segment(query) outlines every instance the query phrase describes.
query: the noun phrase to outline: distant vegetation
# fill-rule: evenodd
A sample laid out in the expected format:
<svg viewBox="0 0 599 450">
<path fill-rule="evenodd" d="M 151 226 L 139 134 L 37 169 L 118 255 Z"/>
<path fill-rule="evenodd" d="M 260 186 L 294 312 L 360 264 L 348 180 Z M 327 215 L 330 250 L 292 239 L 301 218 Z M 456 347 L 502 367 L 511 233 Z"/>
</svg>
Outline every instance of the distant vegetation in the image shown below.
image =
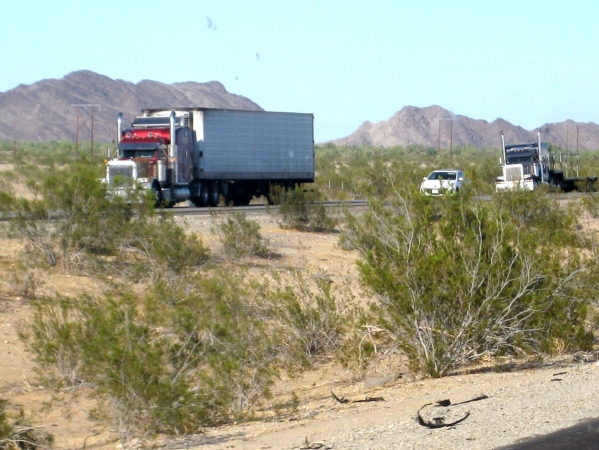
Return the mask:
<svg viewBox="0 0 599 450">
<path fill-rule="evenodd" d="M 481 194 L 491 194 L 494 190 L 494 180 L 500 173 L 498 161 L 501 152 L 496 149 L 479 150 L 473 147 L 464 147 L 454 148 L 450 156 L 448 149 L 425 148 L 416 146 L 385 148 L 363 147 L 340 147 L 329 144 L 317 147 L 316 156 L 317 184 L 324 195 L 337 199 L 364 198 L 365 194 L 362 190 L 364 182 L 374 176 L 380 175 L 382 171 L 391 173 L 404 184 L 417 188 L 424 177 L 428 175 L 432 170 L 442 168 L 458 168 L 464 170 L 475 191 Z"/>
<path fill-rule="evenodd" d="M 50 388 L 85 388 L 99 400 L 93 417 L 117 429 L 124 444 L 133 436 L 194 432 L 203 427 L 258 416 L 262 407 L 283 415 L 298 406 L 297 396 L 277 404 L 271 390 L 281 371 L 296 374 L 318 361 L 337 359 L 360 375 L 381 349 L 397 349 L 408 357 L 413 370 L 434 377 L 445 376 L 461 366 L 489 358 L 549 355 L 591 349 L 595 343 L 599 248 L 597 236 L 578 220 L 584 214 L 599 216 L 598 204 L 591 196 L 577 209 L 560 206 L 542 191 L 495 195 L 493 182 L 498 173 L 498 151 L 479 151 L 473 148 L 454 149 L 451 160 L 447 149 L 403 148 L 344 148 L 331 145 L 316 148 L 317 182 L 311 189 L 278 192 L 280 225 L 310 232 L 338 230 L 342 248 L 357 250 L 362 284 L 370 296 L 369 308 L 358 305 L 349 286 L 338 287 L 329 283 L 325 274 L 310 278 L 307 273 L 270 270 L 258 278 L 250 276 L 253 258 L 274 257 L 257 224 L 242 214 L 225 217 L 213 236 L 222 243 L 224 258 L 214 254 L 198 236 L 186 232 L 171 215 L 156 211 L 143 191 L 135 205 L 105 199 L 100 156 L 76 151 L 71 143 L 1 143 L 0 163 L 15 165 L 0 176 L 0 208 L 16 216 L 3 227 L 3 237 L 25 241 L 24 272 L 12 285 L 30 300 L 35 316 L 19 333 L 33 356 L 42 382 Z M 36 270 L 49 269 L 99 278 L 107 287 L 104 292 L 77 298 L 41 297 L 36 293 Z M 455 197 L 425 198 L 418 194 L 419 183 L 432 169 L 453 167 L 465 170 L 470 186 Z M 367 211 L 332 218 L 317 200 L 367 199 Z M 599 174 L 599 158 L 592 152 L 581 156 L 589 172 Z M 9 431 L 17 428 L 5 416 L 0 416 L 0 426 Z M 492 195 L 491 202 L 477 202 L 475 195 Z"/>
</svg>

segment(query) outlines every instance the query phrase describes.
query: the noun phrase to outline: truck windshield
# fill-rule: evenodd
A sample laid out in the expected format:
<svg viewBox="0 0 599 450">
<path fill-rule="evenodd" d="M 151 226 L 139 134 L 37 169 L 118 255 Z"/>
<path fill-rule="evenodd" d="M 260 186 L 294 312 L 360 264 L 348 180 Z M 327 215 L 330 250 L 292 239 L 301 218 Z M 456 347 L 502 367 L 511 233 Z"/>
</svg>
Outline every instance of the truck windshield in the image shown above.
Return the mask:
<svg viewBox="0 0 599 450">
<path fill-rule="evenodd" d="M 121 150 L 121 157 L 126 158 L 151 158 L 155 157 L 156 153 L 156 150 L 150 149 L 146 150 L 139 149 L 135 150 Z"/>
<path fill-rule="evenodd" d="M 131 125 L 135 128 L 147 128 L 164 127 L 170 125 L 170 117 L 155 116 L 153 117 L 136 117 Z M 175 117 L 175 125 L 180 125 L 181 121 L 181 117 Z"/>
<path fill-rule="evenodd" d="M 531 151 L 519 151 L 521 152 L 507 153 L 506 156 L 508 164 L 514 164 L 531 163 L 533 155 Z"/>
</svg>

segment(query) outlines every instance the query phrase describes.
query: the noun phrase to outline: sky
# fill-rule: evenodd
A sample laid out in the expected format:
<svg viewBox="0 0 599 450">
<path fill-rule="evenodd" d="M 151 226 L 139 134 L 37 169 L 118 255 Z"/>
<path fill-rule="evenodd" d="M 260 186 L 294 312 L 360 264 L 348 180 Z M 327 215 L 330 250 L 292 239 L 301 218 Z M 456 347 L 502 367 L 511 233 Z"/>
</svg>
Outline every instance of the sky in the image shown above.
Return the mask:
<svg viewBox="0 0 599 450">
<path fill-rule="evenodd" d="M 119 0 L 0 0 L 0 93 L 45 79 L 60 78 L 73 71 L 86 70 L 135 83 L 147 79 L 165 83 L 220 81 L 229 92 L 247 97 L 267 110 L 314 113 L 316 143 L 348 136 L 365 121 L 377 122 L 388 119 L 407 105 L 422 107 L 438 105 L 460 115 L 492 121 L 499 117 L 529 130 L 547 123 L 568 120 L 599 123 L 599 3 L 595 0 L 247 0 Z"/>
</svg>

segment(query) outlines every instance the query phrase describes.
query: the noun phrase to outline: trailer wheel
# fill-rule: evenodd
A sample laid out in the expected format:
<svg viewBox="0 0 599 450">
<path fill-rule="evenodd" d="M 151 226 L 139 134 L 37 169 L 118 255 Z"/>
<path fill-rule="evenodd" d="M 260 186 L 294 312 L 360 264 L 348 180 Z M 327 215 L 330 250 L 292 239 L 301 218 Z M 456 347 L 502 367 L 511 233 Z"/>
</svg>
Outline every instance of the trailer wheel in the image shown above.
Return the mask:
<svg viewBox="0 0 599 450">
<path fill-rule="evenodd" d="M 209 206 L 214 207 L 218 205 L 220 194 L 219 184 L 217 181 L 213 181 L 208 185 L 208 189 L 207 193 L 208 197 L 208 202 Z"/>
<path fill-rule="evenodd" d="M 204 182 L 202 182 L 201 185 L 199 200 L 199 205 L 200 207 L 204 207 L 208 206 L 208 193 L 207 184 Z"/>
</svg>

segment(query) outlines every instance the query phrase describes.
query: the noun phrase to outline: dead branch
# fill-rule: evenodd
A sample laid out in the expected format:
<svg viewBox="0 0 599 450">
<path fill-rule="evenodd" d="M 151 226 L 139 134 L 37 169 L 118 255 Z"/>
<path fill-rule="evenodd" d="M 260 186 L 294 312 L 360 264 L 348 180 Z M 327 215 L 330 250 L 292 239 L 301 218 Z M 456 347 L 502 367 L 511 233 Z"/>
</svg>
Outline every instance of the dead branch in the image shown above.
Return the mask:
<svg viewBox="0 0 599 450">
<path fill-rule="evenodd" d="M 431 421 L 427 421 L 422 417 L 421 412 L 423 408 L 432 404 L 433 403 L 429 403 L 424 405 L 419 409 L 417 413 L 418 419 L 419 424 L 426 427 L 433 429 L 445 427 L 450 427 L 458 424 L 466 419 L 470 414 L 470 412 L 467 412 L 464 417 L 454 422 L 449 423 L 445 423 L 445 417 L 434 417 Z"/>
<path fill-rule="evenodd" d="M 490 398 L 487 395 L 483 394 L 479 396 L 469 400 L 464 401 L 457 403 L 453 404 L 456 405 L 464 404 L 468 403 L 482 400 Z"/>
<path fill-rule="evenodd" d="M 382 397 L 367 397 L 364 399 L 353 400 L 352 403 L 367 402 L 375 402 L 384 401 L 386 400 Z"/>
<path fill-rule="evenodd" d="M 342 397 L 340 398 L 335 395 L 333 391 L 331 391 L 331 393 L 333 397 L 337 402 L 342 403 L 342 404 L 349 403 L 349 399 L 348 401 L 345 397 Z"/>
<path fill-rule="evenodd" d="M 376 402 L 383 401 L 387 401 L 382 397 L 367 397 L 363 399 L 350 400 L 343 397 L 339 398 L 339 397 L 335 395 L 333 391 L 331 391 L 332 397 L 338 402 L 343 404 L 350 403 Z"/>
</svg>

